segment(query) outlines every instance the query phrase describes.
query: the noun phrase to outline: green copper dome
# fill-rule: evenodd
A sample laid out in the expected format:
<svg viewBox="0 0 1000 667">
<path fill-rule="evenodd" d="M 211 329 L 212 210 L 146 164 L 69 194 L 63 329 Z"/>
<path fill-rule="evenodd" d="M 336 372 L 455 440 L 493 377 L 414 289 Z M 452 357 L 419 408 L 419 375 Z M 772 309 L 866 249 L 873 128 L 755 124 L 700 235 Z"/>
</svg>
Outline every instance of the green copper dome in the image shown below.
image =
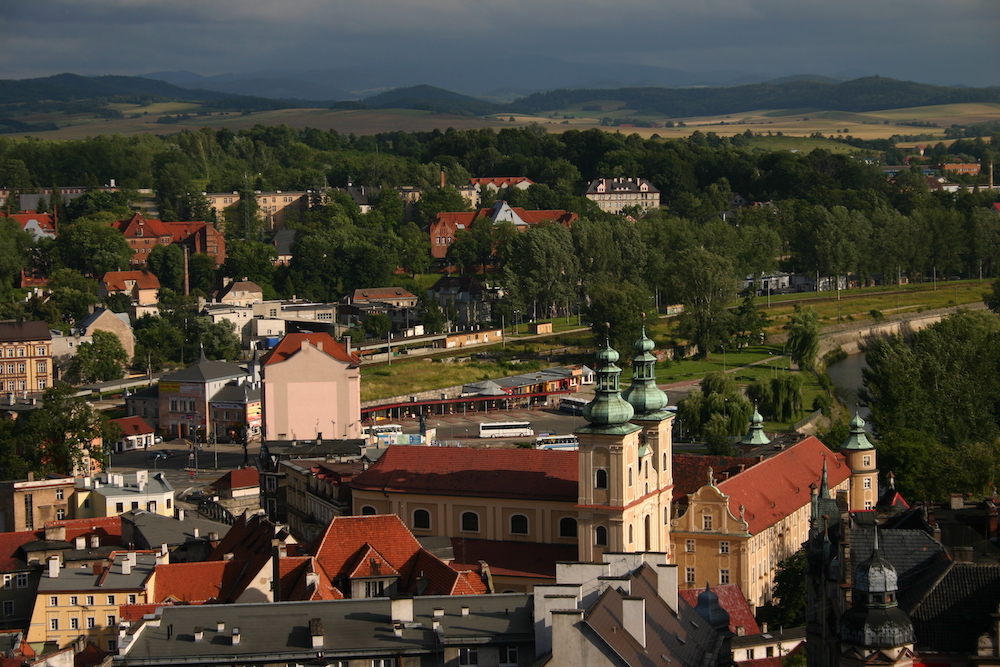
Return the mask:
<svg viewBox="0 0 1000 667">
<path fill-rule="evenodd" d="M 763 418 L 755 406 L 747 434 L 740 440 L 741 444 L 753 446 L 762 446 L 771 443 L 763 431 Z"/>
<path fill-rule="evenodd" d="M 633 408 L 636 415 L 644 415 L 662 410 L 668 403 L 668 396 L 656 385 L 655 371 L 656 357 L 651 353 L 655 346 L 652 340 L 647 337 L 643 323 L 641 336 L 633 345 L 635 352 L 632 360 L 633 364 L 633 380 L 628 389 L 624 392 L 623 397 Z"/>
<path fill-rule="evenodd" d="M 606 346 L 597 353 L 596 386 L 594 399 L 584 407 L 583 416 L 590 424 L 582 428 L 580 432 L 619 433 L 627 433 L 640 428 L 629 423 L 634 414 L 633 406 L 621 397 L 619 382 L 622 369 L 615 364 L 620 355 L 606 341 Z"/>
<path fill-rule="evenodd" d="M 851 429 L 849 437 L 841 446 L 841 450 L 859 450 L 874 449 L 874 446 L 868 439 L 864 429 L 866 421 L 856 413 L 850 424 Z"/>
</svg>

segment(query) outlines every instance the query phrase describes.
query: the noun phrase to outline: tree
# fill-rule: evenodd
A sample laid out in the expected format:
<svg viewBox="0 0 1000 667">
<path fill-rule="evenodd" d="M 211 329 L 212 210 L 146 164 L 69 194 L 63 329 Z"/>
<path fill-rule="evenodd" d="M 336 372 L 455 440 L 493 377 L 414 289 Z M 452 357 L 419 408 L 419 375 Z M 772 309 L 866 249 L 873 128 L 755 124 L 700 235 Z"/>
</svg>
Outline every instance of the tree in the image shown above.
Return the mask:
<svg viewBox="0 0 1000 667">
<path fill-rule="evenodd" d="M 730 341 L 738 350 L 750 345 L 760 344 L 764 338 L 764 331 L 769 323 L 768 316 L 757 307 L 753 286 L 746 290 L 741 305 L 734 311 L 731 326 Z"/>
<path fill-rule="evenodd" d="M 222 267 L 225 275 L 238 280 L 245 278 L 268 288 L 272 286 L 275 268 L 274 262 L 277 258 L 277 249 L 273 246 L 256 240 L 246 241 L 237 240 L 227 246 L 227 257 Z"/>
<path fill-rule="evenodd" d="M 511 291 L 511 300 L 527 314 L 529 305 L 535 305 L 543 313 L 548 312 L 550 306 L 558 306 L 568 301 L 575 301 L 575 290 L 579 282 L 579 262 L 573 250 L 572 238 L 569 230 L 559 224 L 549 224 L 532 228 L 518 235 L 510 262 L 505 269 L 505 281 Z"/>
<path fill-rule="evenodd" d="M 132 214 L 128 194 L 124 192 L 108 192 L 94 189 L 86 192 L 70 201 L 65 208 L 66 218 L 71 221 L 101 213 L 109 213 L 116 219 L 130 218 Z"/>
<path fill-rule="evenodd" d="M 124 348 L 119 339 L 114 333 L 98 330 L 94 332 L 92 342 L 85 342 L 78 345 L 76 355 L 71 359 L 68 372 L 70 378 L 79 383 L 101 382 L 120 379 L 124 376 L 125 368 L 130 361 Z"/>
<path fill-rule="evenodd" d="M 704 436 L 714 454 L 728 455 L 733 451 L 729 443 L 729 436 L 741 435 L 745 432 L 752 412 L 751 406 L 732 377 L 722 372 L 713 372 L 705 375 L 699 390 L 693 391 L 678 403 L 678 419 L 683 421 L 685 430 L 693 436 Z"/>
<path fill-rule="evenodd" d="M 425 333 L 430 334 L 440 333 L 444 330 L 445 320 L 445 316 L 436 300 L 430 297 L 424 297 L 420 299 L 419 316 L 420 320 L 423 324 Z"/>
<path fill-rule="evenodd" d="M 793 360 L 803 371 L 810 371 L 814 370 L 819 348 L 820 329 L 818 313 L 810 306 L 803 307 L 799 304 L 795 304 L 795 310 L 785 328 L 788 332 L 787 346 Z"/>
<path fill-rule="evenodd" d="M 84 218 L 64 227 L 55 241 L 56 247 L 61 264 L 66 267 L 76 269 L 89 276 L 99 277 L 110 271 L 124 270 L 129 267 L 133 256 L 133 251 L 120 231 L 108 225 L 107 220 L 96 217 Z"/>
<path fill-rule="evenodd" d="M 685 308 L 682 320 L 683 330 L 698 348 L 701 355 L 706 356 L 722 341 L 728 328 L 729 312 L 727 308 L 737 291 L 737 281 L 731 262 L 700 247 L 680 255 L 673 265 L 671 285 L 673 292 Z"/>
<path fill-rule="evenodd" d="M 223 319 L 213 323 L 210 317 L 199 316 L 188 321 L 188 327 L 186 331 L 185 359 L 196 360 L 202 351 L 208 359 L 219 359 L 232 360 L 238 357 L 242 348 L 241 342 L 235 331 L 235 325 L 232 321 Z"/>
<path fill-rule="evenodd" d="M 1000 314 L 1000 277 L 998 277 L 992 284 L 990 291 L 984 293 L 984 304 L 994 313 Z"/>
<path fill-rule="evenodd" d="M 391 329 L 392 323 L 389 317 L 382 313 L 373 313 L 367 317 L 363 323 L 363 329 L 369 338 L 378 339 L 385 339 L 388 335 Z"/>
<path fill-rule="evenodd" d="M 452 186 L 447 186 L 443 188 L 430 188 L 423 191 L 419 200 L 416 205 L 418 222 L 424 225 L 428 224 L 439 212 L 464 212 L 470 210 L 469 202 Z"/>
<path fill-rule="evenodd" d="M 643 321 L 643 313 L 653 305 L 648 292 L 628 282 L 620 283 L 609 282 L 597 286 L 590 292 L 591 302 L 584 311 L 596 338 L 600 341 L 607 336 L 612 346 L 622 353 L 622 359 L 630 356 L 633 343 L 639 338 Z"/>
<path fill-rule="evenodd" d="M 176 244 L 163 245 L 159 244 L 150 251 L 147 260 L 148 268 L 157 278 L 161 286 L 177 291 L 182 291 L 184 284 L 184 258 L 182 249 Z"/>
<path fill-rule="evenodd" d="M 799 627 L 805 622 L 806 600 L 806 551 L 800 550 L 778 564 L 775 574 L 773 594 L 773 600 L 766 603 L 758 612 L 759 620 L 778 627 Z"/>
<path fill-rule="evenodd" d="M 26 268 L 28 264 L 29 252 L 32 245 L 31 235 L 24 231 L 16 220 L 7 218 L 0 218 L 0 300 L 9 301 L 13 295 L 13 284 L 22 269 Z"/>
<path fill-rule="evenodd" d="M 189 281 L 189 285 L 192 292 L 197 290 L 206 293 L 211 291 L 215 285 L 218 266 L 215 257 L 206 253 L 194 253 L 189 256 L 188 265 Z"/>
</svg>

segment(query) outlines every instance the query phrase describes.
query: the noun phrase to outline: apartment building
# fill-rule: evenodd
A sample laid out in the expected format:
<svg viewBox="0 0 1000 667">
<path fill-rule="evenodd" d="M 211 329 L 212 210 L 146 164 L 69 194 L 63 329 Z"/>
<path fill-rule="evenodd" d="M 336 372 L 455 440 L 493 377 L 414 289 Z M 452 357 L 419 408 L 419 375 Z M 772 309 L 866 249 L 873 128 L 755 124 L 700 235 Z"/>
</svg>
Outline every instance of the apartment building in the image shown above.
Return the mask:
<svg viewBox="0 0 1000 667">
<path fill-rule="evenodd" d="M 660 204 L 660 191 L 645 178 L 599 178 L 592 181 L 583 194 L 587 199 L 595 202 L 603 211 L 611 213 L 618 213 L 626 207 L 638 206 L 645 210 L 658 208 Z"/>
<path fill-rule="evenodd" d="M 70 477 L 56 476 L 44 479 L 36 479 L 30 472 L 27 480 L 16 480 L 0 481 L 0 532 L 36 530 L 42 528 L 45 522 L 72 518 L 72 501 L 75 490 L 76 479 Z"/>
<path fill-rule="evenodd" d="M 10 321 L 0 322 L 0 391 L 11 393 L 32 393 L 45 390 L 52 385 L 51 333 L 46 323 L 41 321 Z"/>
</svg>

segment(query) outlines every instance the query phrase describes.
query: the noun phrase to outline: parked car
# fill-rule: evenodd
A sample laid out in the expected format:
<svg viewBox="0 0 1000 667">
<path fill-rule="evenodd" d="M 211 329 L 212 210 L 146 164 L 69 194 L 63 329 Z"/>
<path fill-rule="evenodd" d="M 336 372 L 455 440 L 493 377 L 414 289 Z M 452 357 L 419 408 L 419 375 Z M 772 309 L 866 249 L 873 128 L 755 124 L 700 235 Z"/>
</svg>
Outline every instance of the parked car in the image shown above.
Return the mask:
<svg viewBox="0 0 1000 667">
<path fill-rule="evenodd" d="M 149 456 L 150 460 L 158 461 L 159 460 L 165 460 L 170 457 L 168 457 L 165 452 L 158 451 L 151 452 Z"/>
<path fill-rule="evenodd" d="M 155 435 L 154 438 L 154 444 L 161 444 L 163 441 L 163 437 L 159 435 Z"/>
</svg>

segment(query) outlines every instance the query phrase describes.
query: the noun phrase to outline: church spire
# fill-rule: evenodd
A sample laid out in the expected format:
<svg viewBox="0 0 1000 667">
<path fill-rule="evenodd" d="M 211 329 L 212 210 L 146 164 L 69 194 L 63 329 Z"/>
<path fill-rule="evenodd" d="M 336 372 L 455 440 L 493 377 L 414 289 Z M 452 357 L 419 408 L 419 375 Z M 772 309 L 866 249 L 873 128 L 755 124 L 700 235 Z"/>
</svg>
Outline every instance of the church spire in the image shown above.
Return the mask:
<svg viewBox="0 0 1000 667">
<path fill-rule="evenodd" d="M 583 416 L 591 424 L 582 428 L 597 431 L 605 431 L 628 423 L 635 413 L 631 404 L 622 398 L 620 391 L 620 377 L 622 369 L 615 364 L 620 358 L 619 353 L 610 346 L 610 341 L 606 339 L 605 346 L 597 353 L 596 386 L 594 399 L 584 407 Z"/>
<path fill-rule="evenodd" d="M 645 315 L 644 313 L 640 339 L 636 340 L 633 346 L 635 353 L 632 359 L 633 365 L 633 376 L 631 385 L 623 394 L 623 398 L 631 404 L 636 415 L 640 416 L 657 412 L 663 409 L 668 404 L 668 396 L 657 387 L 655 373 L 656 357 L 652 354 L 655 344 L 645 333 Z"/>
</svg>

